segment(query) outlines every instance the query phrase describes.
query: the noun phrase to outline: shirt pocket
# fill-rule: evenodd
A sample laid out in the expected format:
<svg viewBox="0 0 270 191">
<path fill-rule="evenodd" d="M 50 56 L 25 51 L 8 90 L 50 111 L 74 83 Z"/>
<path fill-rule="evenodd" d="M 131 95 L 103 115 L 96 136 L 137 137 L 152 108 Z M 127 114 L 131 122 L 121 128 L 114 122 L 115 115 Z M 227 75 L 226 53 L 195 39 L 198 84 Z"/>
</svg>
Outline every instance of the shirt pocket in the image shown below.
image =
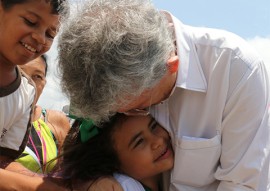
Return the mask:
<svg viewBox="0 0 270 191">
<path fill-rule="evenodd" d="M 187 185 L 195 187 L 199 187 L 207 185 L 215 181 L 214 174 L 218 165 L 221 152 L 221 146 L 220 135 L 216 135 L 216 136 L 210 139 L 183 136 L 181 139 L 176 141 L 175 150 L 175 158 L 174 167 L 172 171 L 172 182 L 174 183 Z"/>
</svg>

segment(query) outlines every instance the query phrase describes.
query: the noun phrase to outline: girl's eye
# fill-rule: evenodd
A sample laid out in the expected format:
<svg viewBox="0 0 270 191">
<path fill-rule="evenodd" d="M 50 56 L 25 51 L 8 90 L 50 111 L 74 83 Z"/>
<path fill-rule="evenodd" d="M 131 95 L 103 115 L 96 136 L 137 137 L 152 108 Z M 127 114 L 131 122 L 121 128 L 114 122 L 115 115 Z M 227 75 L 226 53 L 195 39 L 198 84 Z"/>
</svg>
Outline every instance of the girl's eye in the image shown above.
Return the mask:
<svg viewBox="0 0 270 191">
<path fill-rule="evenodd" d="M 46 32 L 46 36 L 51 39 L 54 39 L 55 35 L 53 35 L 48 32 Z"/>
<path fill-rule="evenodd" d="M 161 133 L 162 127 L 159 125 L 160 124 L 156 122 L 150 126 L 150 130 L 153 134 L 157 135 Z"/>
<path fill-rule="evenodd" d="M 36 23 L 26 18 L 24 18 L 25 23 L 30 26 L 35 26 L 36 24 Z"/>
<path fill-rule="evenodd" d="M 156 129 L 158 125 L 157 126 L 157 122 L 156 124 L 152 126 L 152 130 Z"/>
<path fill-rule="evenodd" d="M 145 141 L 143 140 L 145 139 L 141 138 L 137 140 L 134 146 L 134 148 L 135 148 L 140 145 Z"/>
<path fill-rule="evenodd" d="M 158 127 L 158 123 L 156 122 L 150 126 L 150 128 L 152 131 L 156 129 Z"/>
</svg>

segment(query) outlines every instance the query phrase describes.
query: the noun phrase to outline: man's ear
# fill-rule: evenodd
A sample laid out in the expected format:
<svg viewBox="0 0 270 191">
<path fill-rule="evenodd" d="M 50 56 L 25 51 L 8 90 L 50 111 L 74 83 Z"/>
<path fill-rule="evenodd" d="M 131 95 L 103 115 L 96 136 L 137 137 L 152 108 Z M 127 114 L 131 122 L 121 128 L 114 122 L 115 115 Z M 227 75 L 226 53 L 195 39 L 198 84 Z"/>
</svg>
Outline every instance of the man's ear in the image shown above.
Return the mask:
<svg viewBox="0 0 270 191">
<path fill-rule="evenodd" d="M 174 73 L 178 71 L 179 63 L 179 58 L 176 54 L 175 56 L 170 57 L 168 61 L 167 62 L 167 66 L 168 70 L 171 74 Z"/>
</svg>

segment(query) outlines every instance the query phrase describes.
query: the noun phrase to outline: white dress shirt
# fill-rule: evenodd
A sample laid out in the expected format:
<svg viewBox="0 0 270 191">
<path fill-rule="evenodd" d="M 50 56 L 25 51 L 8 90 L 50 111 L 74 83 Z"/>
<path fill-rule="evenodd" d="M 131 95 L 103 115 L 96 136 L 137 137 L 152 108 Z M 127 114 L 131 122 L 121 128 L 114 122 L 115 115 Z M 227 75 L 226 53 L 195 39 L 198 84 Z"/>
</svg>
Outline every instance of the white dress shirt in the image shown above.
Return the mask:
<svg viewBox="0 0 270 191">
<path fill-rule="evenodd" d="M 269 183 L 269 116 L 268 112 L 269 102 L 269 82 L 263 62 L 251 47 L 242 39 L 231 33 L 214 29 L 192 27 L 184 25 L 171 15 L 175 30 L 178 56 L 180 60 L 179 69 L 174 91 L 170 97 L 161 104 L 152 107 L 151 113 L 170 133 L 175 153 L 174 167 L 170 176 L 169 191 L 265 191 L 270 190 Z"/>
</svg>

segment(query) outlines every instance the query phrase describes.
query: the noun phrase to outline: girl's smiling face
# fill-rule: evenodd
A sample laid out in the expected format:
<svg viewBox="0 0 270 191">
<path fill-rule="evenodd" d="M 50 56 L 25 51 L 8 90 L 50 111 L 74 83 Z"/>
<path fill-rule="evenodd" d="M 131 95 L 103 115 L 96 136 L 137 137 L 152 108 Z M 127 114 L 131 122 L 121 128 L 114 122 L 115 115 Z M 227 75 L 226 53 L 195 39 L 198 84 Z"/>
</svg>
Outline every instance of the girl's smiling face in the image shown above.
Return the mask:
<svg viewBox="0 0 270 191">
<path fill-rule="evenodd" d="M 48 51 L 52 44 L 53 40 L 56 35 L 58 29 L 59 21 L 59 15 L 55 14 L 52 14 L 52 9 L 51 5 L 44 0 L 30 0 L 23 3 L 16 4 L 11 7 L 6 9 L 1 4 L 0 7 L 0 64 L 17 65 L 21 65 L 27 63 L 27 62 L 36 58 L 47 51 Z"/>
<path fill-rule="evenodd" d="M 167 131 L 161 126 L 150 116 L 129 116 L 129 117 L 121 121 L 112 136 L 114 142 L 114 146 L 119 158 L 120 162 L 120 170 L 130 176 L 140 181 L 142 181 L 146 178 L 154 176 L 160 173 L 168 170 L 173 167 L 174 158 L 169 135 Z"/>
</svg>

